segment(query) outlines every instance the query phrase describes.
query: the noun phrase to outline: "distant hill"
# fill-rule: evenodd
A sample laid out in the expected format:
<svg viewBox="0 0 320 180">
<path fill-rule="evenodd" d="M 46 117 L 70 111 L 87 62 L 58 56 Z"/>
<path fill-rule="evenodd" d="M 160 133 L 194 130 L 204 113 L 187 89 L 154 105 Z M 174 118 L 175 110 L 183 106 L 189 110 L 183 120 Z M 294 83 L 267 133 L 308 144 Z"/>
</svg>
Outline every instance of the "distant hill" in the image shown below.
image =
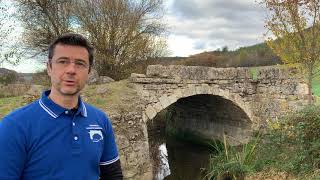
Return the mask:
<svg viewBox="0 0 320 180">
<path fill-rule="evenodd" d="M 242 47 L 238 49 L 233 51 L 229 51 L 225 48 L 223 51 L 219 50 L 199 53 L 199 54 L 192 55 L 177 63 L 183 65 L 198 66 L 222 67 L 241 67 L 262 66 L 266 66 L 278 64 L 282 64 L 279 57 L 276 56 L 268 46 L 264 43 L 260 43 L 255 45 L 246 47 Z"/>
<path fill-rule="evenodd" d="M 13 70 L 11 70 L 4 68 L 0 68 L 0 76 L 2 76 L 13 73 L 13 74 L 17 74 L 17 72 Z"/>
<path fill-rule="evenodd" d="M 106 75 L 116 80 L 123 79 L 129 77 L 131 73 L 136 73 L 145 74 L 147 66 L 156 64 L 167 65 L 176 65 L 197 66 L 220 67 L 242 67 L 263 66 L 267 66 L 279 64 L 283 64 L 280 60 L 265 43 L 260 43 L 255 45 L 246 47 L 242 47 L 236 50 L 232 51 L 227 50 L 227 48 L 223 48 L 223 50 L 210 51 L 204 52 L 197 54 L 192 55 L 188 57 L 162 57 L 154 59 L 150 59 L 143 61 L 134 62 L 130 64 L 125 65 L 121 74 L 116 75 L 109 72 Z"/>
<path fill-rule="evenodd" d="M 8 69 L 4 68 L 0 68 L 0 83 L 6 82 L 8 83 L 12 81 L 16 83 L 31 83 L 33 78 L 34 73 L 19 73 L 13 70 Z"/>
</svg>

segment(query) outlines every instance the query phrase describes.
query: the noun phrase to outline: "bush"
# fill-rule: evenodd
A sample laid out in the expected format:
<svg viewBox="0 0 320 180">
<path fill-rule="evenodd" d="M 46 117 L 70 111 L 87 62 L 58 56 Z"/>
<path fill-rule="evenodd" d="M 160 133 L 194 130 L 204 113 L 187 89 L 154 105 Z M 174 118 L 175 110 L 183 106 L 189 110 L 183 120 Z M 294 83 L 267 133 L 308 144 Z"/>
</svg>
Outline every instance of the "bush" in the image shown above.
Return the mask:
<svg viewBox="0 0 320 180">
<path fill-rule="evenodd" d="M 39 72 L 38 72 L 32 75 L 32 83 L 36 85 L 41 85 L 45 87 L 50 87 L 50 77 L 48 75 L 46 70 L 44 70 Z"/>
<path fill-rule="evenodd" d="M 0 83 L 0 98 L 8 97 L 12 97 L 25 95 L 28 90 L 30 89 L 30 85 L 20 84 L 15 84 L 1 85 Z"/>
<path fill-rule="evenodd" d="M 258 158 L 265 167 L 274 167 L 278 169 L 292 173 L 299 176 L 312 172 L 320 168 L 320 120 L 320 106 L 309 106 L 301 111 L 285 118 L 284 121 L 275 126 L 270 123 L 271 130 L 265 135 L 263 144 L 261 144 Z"/>
<path fill-rule="evenodd" d="M 248 143 L 244 145 L 238 147 L 229 145 L 226 141 L 226 137 L 224 135 L 224 143 L 220 144 L 216 143 L 212 145 L 218 154 L 211 155 L 209 165 L 205 179 L 237 179 L 239 180 L 244 179 L 245 175 L 255 171 L 257 163 L 256 162 L 256 153 L 259 142 L 261 138 L 259 134 L 258 136 L 254 138 Z"/>
<path fill-rule="evenodd" d="M 1 74 L 0 79 L 0 84 L 5 84 L 3 85 L 12 84 L 18 79 L 18 77 L 17 73 L 13 72 L 7 72 L 9 73 Z"/>
<path fill-rule="evenodd" d="M 240 148 L 228 146 L 226 142 L 221 146 L 216 144 L 214 146 L 218 152 L 217 155 L 212 155 L 206 178 L 211 179 L 222 179 L 226 177 L 230 179 L 241 179 L 247 174 L 268 169 L 274 169 L 294 175 L 302 179 L 319 179 L 320 177 L 320 122 L 320 105 L 312 105 L 298 112 L 286 117 L 281 121 L 269 122 L 269 128 L 263 136 L 252 139 L 248 144 L 244 145 Z"/>
</svg>

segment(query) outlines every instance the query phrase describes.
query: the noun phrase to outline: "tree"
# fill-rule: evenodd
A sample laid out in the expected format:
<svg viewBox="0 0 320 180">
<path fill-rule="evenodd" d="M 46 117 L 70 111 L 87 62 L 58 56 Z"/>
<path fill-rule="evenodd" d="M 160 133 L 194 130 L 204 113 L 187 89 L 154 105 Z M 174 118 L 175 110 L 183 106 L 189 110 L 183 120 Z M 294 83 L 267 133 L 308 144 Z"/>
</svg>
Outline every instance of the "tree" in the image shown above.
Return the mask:
<svg viewBox="0 0 320 180">
<path fill-rule="evenodd" d="M 161 55 L 164 49 L 166 49 L 166 41 L 160 37 L 165 31 L 164 24 L 161 23 L 163 4 L 163 0 L 141 0 L 137 1 L 125 0 L 79 0 L 74 4 L 75 10 L 74 15 L 83 31 L 86 32 L 96 48 L 96 65 L 97 69 L 100 74 L 115 76 L 115 74 L 119 74 L 122 69 L 126 65 L 139 61 L 146 60 L 149 58 Z M 118 77 L 112 77 L 118 79 Z"/>
<path fill-rule="evenodd" d="M 72 2 L 71 0 L 54 0 L 56 1 L 48 0 L 16 0 L 18 7 L 18 17 L 21 21 L 24 28 L 23 38 L 24 43 L 27 47 L 33 49 L 36 53 L 34 54 L 39 54 L 47 51 L 48 45 L 58 36 L 67 32 L 72 32 L 72 18 L 71 14 Z"/>
<path fill-rule="evenodd" d="M 8 3 L 7 5 L 5 1 L 0 0 L 0 67 L 2 66 L 4 62 L 15 65 L 19 62 L 19 57 L 17 54 L 17 49 L 12 42 L 8 42 L 10 41 L 9 37 L 12 33 L 14 29 L 13 24 L 10 23 L 10 19 L 11 20 L 13 15 L 9 12 Z"/>
<path fill-rule="evenodd" d="M 266 26 L 277 40 L 270 38 L 266 42 L 274 52 L 286 63 L 301 63 L 307 78 L 309 101 L 309 103 L 312 103 L 312 79 L 319 74 L 320 56 L 320 0 L 263 0 L 262 2 L 267 8 L 269 13 L 269 17 L 266 22 Z"/>
<path fill-rule="evenodd" d="M 130 68 L 130 64 L 134 65 L 136 61 L 141 61 L 160 56 L 166 52 L 166 40 L 163 35 L 165 35 L 165 26 L 161 23 L 163 6 L 163 0 L 87 0 L 14 0 L 18 2 L 19 12 L 18 10 L 19 18 L 22 22 L 25 30 L 24 37 L 25 44 L 35 50 L 37 53 L 46 52 L 49 44 L 55 37 L 67 32 L 80 32 L 87 36 L 96 48 L 95 60 L 95 67 L 100 75 L 108 75 L 116 79 L 122 78 L 122 72 L 126 72 L 124 68 Z"/>
<path fill-rule="evenodd" d="M 224 46 L 222 49 L 223 54 L 224 53 L 228 52 L 228 46 Z"/>
</svg>

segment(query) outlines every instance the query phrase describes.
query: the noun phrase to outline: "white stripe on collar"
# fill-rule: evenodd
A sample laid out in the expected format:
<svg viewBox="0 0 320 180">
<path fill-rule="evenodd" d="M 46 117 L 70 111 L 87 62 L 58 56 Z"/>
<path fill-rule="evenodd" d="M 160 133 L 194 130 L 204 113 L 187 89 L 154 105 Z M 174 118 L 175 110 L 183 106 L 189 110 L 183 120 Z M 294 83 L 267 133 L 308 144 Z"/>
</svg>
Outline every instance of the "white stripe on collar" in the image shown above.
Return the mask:
<svg viewBox="0 0 320 180">
<path fill-rule="evenodd" d="M 41 100 L 40 98 L 39 102 L 40 106 L 51 116 L 54 118 L 57 118 L 59 116 L 57 115 L 53 112 L 46 106 L 45 105 Z"/>
<path fill-rule="evenodd" d="M 83 114 L 86 118 L 87 116 L 87 111 L 84 103 L 82 102 L 81 101 L 83 108 Z"/>
</svg>

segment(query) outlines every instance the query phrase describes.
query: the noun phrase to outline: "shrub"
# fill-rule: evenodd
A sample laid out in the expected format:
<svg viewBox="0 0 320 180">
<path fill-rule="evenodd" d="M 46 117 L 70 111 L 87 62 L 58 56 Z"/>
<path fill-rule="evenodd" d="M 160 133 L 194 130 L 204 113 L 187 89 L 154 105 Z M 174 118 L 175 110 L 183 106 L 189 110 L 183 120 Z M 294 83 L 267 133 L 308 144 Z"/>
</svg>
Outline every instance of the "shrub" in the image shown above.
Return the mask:
<svg viewBox="0 0 320 180">
<path fill-rule="evenodd" d="M 5 85 L 14 83 L 18 78 L 18 77 L 17 73 L 13 72 L 7 72 L 9 73 L 1 74 L 0 79 L 0 84 L 4 84 Z"/>
<path fill-rule="evenodd" d="M 309 106 L 301 111 L 287 117 L 281 122 L 277 128 L 272 128 L 264 137 L 264 143 L 260 145 L 258 158 L 261 164 L 264 164 L 265 167 L 272 167 L 298 175 L 298 176 L 312 172 L 320 168 L 320 132 L 319 134 L 320 126 L 320 106 Z"/>
<path fill-rule="evenodd" d="M 273 169 L 281 171 L 285 171 L 298 177 L 301 179 L 319 179 L 320 174 L 319 170 L 320 166 L 320 105 L 313 105 L 313 106 L 309 106 L 299 112 L 291 114 L 280 121 L 273 122 L 269 122 L 269 128 L 261 138 L 259 136 L 240 148 L 228 146 L 226 142 L 221 146 L 216 144 L 214 146 L 217 151 L 217 155 L 212 155 L 206 178 L 211 179 L 222 179 L 227 176 L 230 179 L 242 179 L 246 174 L 267 169 Z"/>
<path fill-rule="evenodd" d="M 218 154 L 211 155 L 209 165 L 205 179 L 236 179 L 240 180 L 244 178 L 247 173 L 254 172 L 256 168 L 256 152 L 260 139 L 260 135 L 254 138 L 248 143 L 244 145 L 238 147 L 229 145 L 226 140 L 225 135 L 223 144 L 216 143 L 212 145 Z"/>
<path fill-rule="evenodd" d="M 48 75 L 46 70 L 44 70 L 39 72 L 38 72 L 32 75 L 32 83 L 36 85 L 41 85 L 45 87 L 50 87 L 50 77 Z"/>
</svg>

